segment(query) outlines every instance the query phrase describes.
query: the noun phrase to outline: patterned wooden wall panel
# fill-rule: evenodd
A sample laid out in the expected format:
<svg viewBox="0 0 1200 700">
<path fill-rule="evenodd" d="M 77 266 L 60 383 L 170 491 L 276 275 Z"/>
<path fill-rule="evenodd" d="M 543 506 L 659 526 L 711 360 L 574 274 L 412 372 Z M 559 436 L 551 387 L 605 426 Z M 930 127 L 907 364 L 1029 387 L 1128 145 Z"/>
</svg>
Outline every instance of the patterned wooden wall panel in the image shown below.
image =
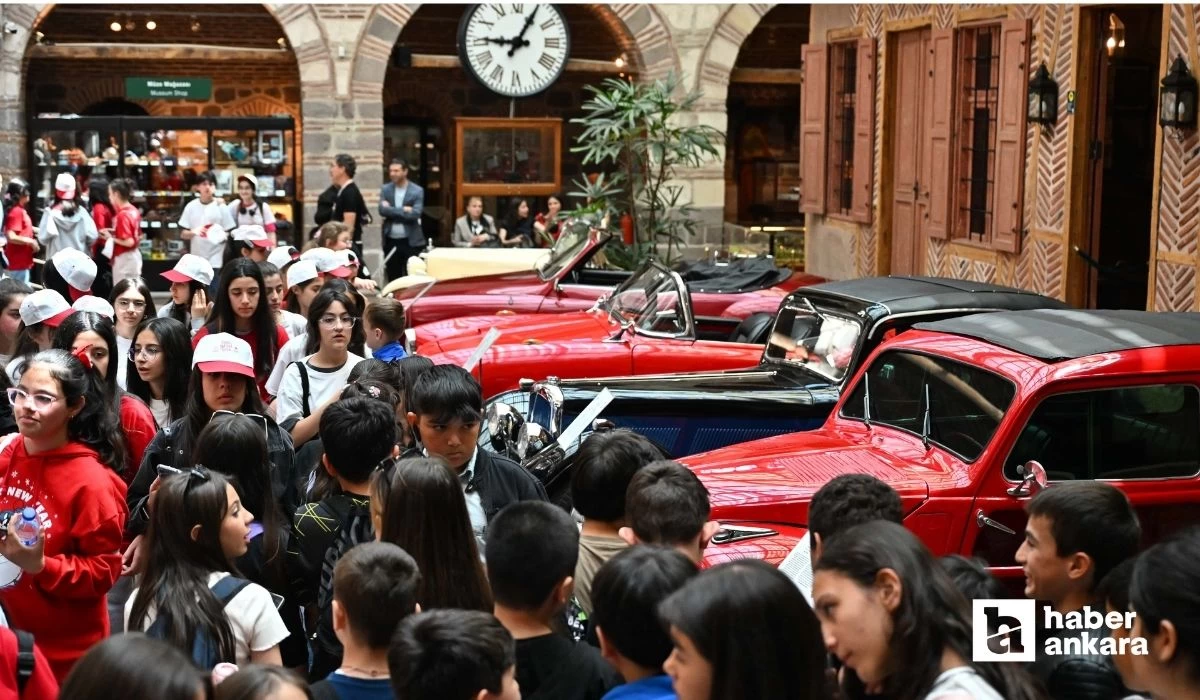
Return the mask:
<svg viewBox="0 0 1200 700">
<path fill-rule="evenodd" d="M 986 261 L 973 261 L 969 278 L 973 281 L 987 283 L 994 283 L 996 280 L 996 265 Z"/>
<path fill-rule="evenodd" d="M 1015 268 L 1017 264 L 1017 256 L 999 254 L 997 258 L 996 273 L 994 281 L 997 284 L 1015 286 Z"/>
<path fill-rule="evenodd" d="M 948 260 L 947 267 L 945 271 L 945 275 L 956 279 L 968 279 L 971 270 L 972 262 L 970 259 L 955 255 L 951 255 Z"/>
<path fill-rule="evenodd" d="M 943 276 L 947 273 L 943 270 L 946 263 L 946 253 L 947 243 L 945 239 L 932 238 L 927 241 L 926 250 L 926 267 L 925 274 L 935 276 Z"/>
<path fill-rule="evenodd" d="M 886 79 L 885 72 L 887 43 L 883 38 L 884 6 L 879 4 L 861 4 L 856 6 L 856 11 L 868 37 L 877 39 L 876 54 L 876 131 L 874 141 L 873 165 L 874 171 L 873 204 L 875 213 L 880 210 L 882 193 L 878 183 L 882 182 L 882 166 L 883 160 L 881 156 L 883 117 L 883 86 Z M 855 240 L 855 261 L 859 276 L 871 276 L 879 273 L 878 265 L 879 217 L 875 215 L 869 225 L 860 227 Z"/>
<path fill-rule="evenodd" d="M 1018 273 L 1019 286 L 1050 296 L 1061 297 L 1064 271 L 1064 247 L 1060 241 L 1040 239 L 1027 239 L 1026 245 L 1028 249 L 1021 262 L 1027 266 L 1027 277 L 1021 281 Z"/>
<path fill-rule="evenodd" d="M 952 4 L 945 3 L 934 6 L 934 24 L 935 28 L 947 28 L 952 26 L 954 22 L 957 6 Z"/>
<path fill-rule="evenodd" d="M 1200 141 L 1196 131 L 1191 131 L 1183 141 L 1178 140 L 1175 133 L 1167 132 L 1163 138 L 1158 240 L 1158 251 L 1197 255 L 1197 232 L 1200 227 L 1200 158 L 1192 157 Z M 1181 54 L 1187 57 L 1193 53 L 1188 48 L 1196 36 L 1197 10 L 1193 5 L 1173 5 L 1170 9 L 1169 52 L 1171 59 Z M 1157 285 L 1162 290 L 1169 293 L 1168 286 Z M 1163 268 L 1160 264 L 1160 275 Z"/>
<path fill-rule="evenodd" d="M 1196 268 L 1192 265 L 1184 265 L 1158 260 L 1156 268 L 1155 301 L 1155 311 L 1190 311 L 1195 308 L 1196 298 Z"/>
<path fill-rule="evenodd" d="M 1037 182 L 1034 199 L 1036 229 L 1064 233 L 1066 208 L 1064 204 L 1068 196 L 1068 166 L 1070 158 L 1068 116 L 1065 106 L 1066 90 L 1060 90 L 1060 104 L 1058 122 L 1050 132 L 1036 134 L 1040 140 L 1036 165 Z M 1041 62 L 1045 62 L 1060 86 L 1073 85 L 1074 51 L 1076 32 L 1073 7 L 1066 5 L 1046 5 L 1041 8 L 1043 21 L 1038 36 L 1046 40 L 1037 42 L 1040 50 L 1035 61 L 1031 61 L 1031 77 Z"/>
</svg>

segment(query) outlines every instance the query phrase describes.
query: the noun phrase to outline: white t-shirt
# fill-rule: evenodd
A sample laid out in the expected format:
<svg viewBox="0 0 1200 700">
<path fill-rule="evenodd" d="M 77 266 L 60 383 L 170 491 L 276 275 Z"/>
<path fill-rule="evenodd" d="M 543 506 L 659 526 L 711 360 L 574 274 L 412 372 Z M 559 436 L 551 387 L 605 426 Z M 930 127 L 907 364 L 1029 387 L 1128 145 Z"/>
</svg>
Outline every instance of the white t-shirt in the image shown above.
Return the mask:
<svg viewBox="0 0 1200 700">
<path fill-rule="evenodd" d="M 244 213 L 241 212 L 241 203 L 240 198 L 236 198 L 228 204 L 230 216 L 236 227 L 251 225 L 256 225 L 265 227 L 269 224 L 274 224 L 275 220 L 269 204 L 265 201 Z"/>
<path fill-rule="evenodd" d="M 335 369 L 318 368 L 311 365 L 312 354 L 302 359 L 309 379 L 308 415 L 312 414 L 332 396 L 341 391 L 345 387 L 349 373 L 362 358 L 352 353 L 348 353 L 347 361 L 341 366 Z M 287 366 L 280 384 L 276 409 L 276 419 L 281 425 L 291 419 L 304 417 L 304 401 L 303 386 L 298 365 L 294 363 Z"/>
<path fill-rule="evenodd" d="M 206 225 L 219 225 L 226 232 L 232 230 L 235 226 L 228 207 L 221 198 L 214 197 L 208 204 L 203 204 L 198 197 L 188 202 L 178 222 L 180 227 L 194 231 Z M 219 269 L 223 263 L 224 245 L 227 237 L 224 233 L 211 236 L 197 234 L 190 241 L 190 252 L 208 260 L 215 270 Z"/>
<path fill-rule="evenodd" d="M 306 325 L 304 330 L 293 336 L 289 333 L 290 339 L 280 350 L 277 356 L 276 363 L 265 385 L 268 395 L 278 397 L 284 372 L 291 363 L 298 361 L 305 357 L 305 350 L 307 342 Z M 373 356 L 369 347 L 364 346 L 364 357 L 369 358 Z"/>
<path fill-rule="evenodd" d="M 152 399 L 149 402 L 149 407 L 154 417 L 156 424 L 160 429 L 169 426 L 172 419 L 170 412 L 170 405 L 168 401 L 161 399 Z"/>
<path fill-rule="evenodd" d="M 280 312 L 279 325 L 283 327 L 287 333 L 290 340 L 291 339 L 307 333 L 307 319 L 303 316 L 281 308 Z"/>
<path fill-rule="evenodd" d="M 924 696 L 924 700 L 1003 700 L 1002 696 L 981 676 L 971 666 L 962 666 L 945 671 L 939 675 L 930 691 Z"/>
<path fill-rule="evenodd" d="M 184 312 L 189 321 L 184 325 L 188 326 L 191 335 L 194 336 L 205 323 L 205 318 L 191 318 L 190 307 Z M 174 305 L 173 301 L 169 301 L 159 308 L 156 314 L 158 318 L 170 318 L 172 308 Z"/>
<path fill-rule="evenodd" d="M 288 637 L 289 633 L 268 590 L 257 584 L 251 583 L 235 595 L 224 608 L 235 642 L 235 664 L 240 665 L 249 663 L 251 652 L 260 652 L 269 650 Z M 125 604 L 124 612 L 125 628 L 129 630 L 129 618 L 138 592 L 136 588 Z M 208 583 L 210 588 L 223 578 L 231 575 L 226 572 L 214 572 L 209 574 Z M 148 629 L 155 619 L 156 610 L 154 605 L 149 608 L 143 629 Z"/>
<path fill-rule="evenodd" d="M 116 338 L 118 352 L 118 356 L 114 359 L 117 363 L 117 384 L 123 390 L 127 390 L 127 374 L 129 362 L 129 353 L 132 343 L 132 339 L 127 339 L 122 337 L 118 334 Z"/>
</svg>

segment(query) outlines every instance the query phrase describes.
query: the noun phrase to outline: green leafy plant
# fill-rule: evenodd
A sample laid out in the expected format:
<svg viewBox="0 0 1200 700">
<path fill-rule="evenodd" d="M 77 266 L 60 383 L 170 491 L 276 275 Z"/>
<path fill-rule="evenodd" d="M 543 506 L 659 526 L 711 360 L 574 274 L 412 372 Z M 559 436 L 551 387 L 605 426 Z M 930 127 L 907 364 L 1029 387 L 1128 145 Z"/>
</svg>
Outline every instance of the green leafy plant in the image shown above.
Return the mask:
<svg viewBox="0 0 1200 700">
<path fill-rule="evenodd" d="M 651 83 L 638 83 L 608 78 L 598 86 L 587 86 L 591 96 L 583 105 L 584 115 L 571 121 L 584 127 L 571 151 L 583 154 L 582 165 L 614 166 L 613 172 L 577 182 L 573 195 L 589 202 L 578 211 L 607 214 L 608 226 L 619 234 L 621 216 L 627 212 L 633 218 L 633 245 L 610 244 L 607 253 L 609 263 L 628 268 L 637 267 L 665 244 L 665 261 L 670 265 L 675 253 L 696 230 L 693 203 L 684 199 L 684 187 L 674 179 L 678 168 L 695 168 L 721 155 L 718 146 L 725 136 L 712 126 L 690 123 L 686 114 L 693 109 L 701 96 L 697 90 L 677 97 L 680 80 L 673 74 Z"/>
</svg>

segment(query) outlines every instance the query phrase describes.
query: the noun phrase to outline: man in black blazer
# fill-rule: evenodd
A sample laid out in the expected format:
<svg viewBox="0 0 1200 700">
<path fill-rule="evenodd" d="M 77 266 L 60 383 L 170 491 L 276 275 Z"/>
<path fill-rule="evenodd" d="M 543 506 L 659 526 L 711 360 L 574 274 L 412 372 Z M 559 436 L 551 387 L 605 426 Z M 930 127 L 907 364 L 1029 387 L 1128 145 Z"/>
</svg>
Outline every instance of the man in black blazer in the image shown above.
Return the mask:
<svg viewBox="0 0 1200 700">
<path fill-rule="evenodd" d="M 404 276 L 407 272 L 407 261 L 411 257 L 419 254 L 426 244 L 421 221 L 424 202 L 424 189 L 408 179 L 409 165 L 401 159 L 393 159 L 389 166 L 389 182 L 383 186 L 380 197 L 379 211 L 382 218 L 382 229 L 383 249 L 386 260 L 386 272 L 389 280 Z"/>
</svg>

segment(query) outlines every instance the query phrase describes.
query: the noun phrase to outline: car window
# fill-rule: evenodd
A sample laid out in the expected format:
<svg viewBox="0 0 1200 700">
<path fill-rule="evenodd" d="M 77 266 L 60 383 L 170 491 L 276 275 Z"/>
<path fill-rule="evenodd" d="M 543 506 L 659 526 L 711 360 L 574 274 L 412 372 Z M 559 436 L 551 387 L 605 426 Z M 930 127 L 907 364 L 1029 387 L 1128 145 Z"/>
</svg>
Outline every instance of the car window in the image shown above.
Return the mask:
<svg viewBox="0 0 1200 700">
<path fill-rule="evenodd" d="M 1051 480 L 1168 478 L 1193 476 L 1200 472 L 1200 389 L 1190 385 L 1151 385 L 1059 394 L 1043 400 L 1028 421 L 1004 466 L 1004 475 L 1011 480 L 1020 480 L 1015 467 L 1035 459 L 1042 464 Z"/>
<path fill-rule="evenodd" d="M 684 292 L 673 274 L 657 267 L 648 267 L 619 287 L 607 303 L 609 312 L 617 321 L 630 324 L 638 331 L 652 334 L 677 336 L 684 334 L 689 330 L 687 320 L 690 313 Z"/>
<path fill-rule="evenodd" d="M 988 371 L 938 356 L 890 350 L 880 355 L 857 383 L 843 404 L 842 415 L 847 418 L 865 419 L 864 401 L 869 392 L 869 418 L 872 423 L 888 425 L 920 436 L 927 434 L 930 440 L 967 461 L 974 461 L 987 448 L 1015 394 L 1015 386 L 1004 378 Z"/>
<path fill-rule="evenodd" d="M 788 304 L 779 310 L 765 350 L 766 357 L 805 367 L 835 382 L 840 381 L 850 369 L 862 331 L 862 324 L 853 318 L 837 315 L 830 311 L 813 305 L 803 306 Z"/>
</svg>

